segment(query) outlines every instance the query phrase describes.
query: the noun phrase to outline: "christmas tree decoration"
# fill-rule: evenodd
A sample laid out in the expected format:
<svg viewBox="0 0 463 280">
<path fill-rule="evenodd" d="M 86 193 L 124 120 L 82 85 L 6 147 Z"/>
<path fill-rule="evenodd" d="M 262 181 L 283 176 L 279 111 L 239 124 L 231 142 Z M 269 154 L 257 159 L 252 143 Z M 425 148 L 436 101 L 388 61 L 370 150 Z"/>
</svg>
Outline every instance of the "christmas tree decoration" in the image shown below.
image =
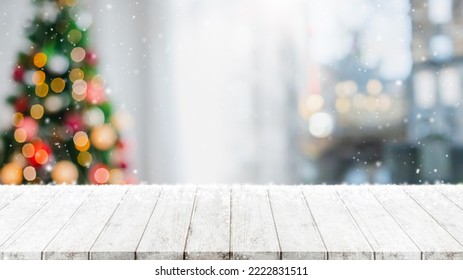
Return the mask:
<svg viewBox="0 0 463 280">
<path fill-rule="evenodd" d="M 94 51 L 89 48 L 88 29 L 93 21 L 92 15 L 77 6 L 77 0 L 32 0 L 36 8 L 36 14 L 26 31 L 30 44 L 26 51 L 19 53 L 12 75 L 17 92 L 7 99 L 15 111 L 11 119 L 11 128 L 0 135 L 0 184 L 39 184 L 43 183 L 66 184 L 118 184 L 133 183 L 133 178 L 128 178 L 125 173 L 126 163 L 120 133 L 123 122 L 114 117 L 112 105 L 107 98 L 106 82 L 97 70 L 98 58 Z"/>
</svg>

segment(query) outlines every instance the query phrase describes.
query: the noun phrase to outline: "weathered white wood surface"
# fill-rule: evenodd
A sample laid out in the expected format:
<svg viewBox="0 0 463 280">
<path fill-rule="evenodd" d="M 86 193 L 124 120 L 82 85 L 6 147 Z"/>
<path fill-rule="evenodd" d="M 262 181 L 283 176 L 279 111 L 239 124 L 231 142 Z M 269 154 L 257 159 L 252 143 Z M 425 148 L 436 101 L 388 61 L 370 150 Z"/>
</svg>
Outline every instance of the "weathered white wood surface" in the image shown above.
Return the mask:
<svg viewBox="0 0 463 280">
<path fill-rule="evenodd" d="M 0 186 L 0 259 L 463 259 L 463 186 L 456 185 L 432 186 L 186 186 Z"/>
<path fill-rule="evenodd" d="M 374 258 L 373 250 L 340 198 L 336 192 L 335 188 L 329 191 L 323 186 L 318 187 L 304 188 L 304 194 L 312 214 L 326 246 L 328 253 L 328 259 L 363 259 L 368 260 Z"/>
<path fill-rule="evenodd" d="M 185 256 L 186 259 L 217 259 L 221 260 L 229 259 L 230 255 L 230 190 L 228 187 L 218 186 L 217 188 L 199 187 L 197 194 L 186 245 Z"/>
<path fill-rule="evenodd" d="M 326 249 L 315 222 L 308 208 L 307 204 L 300 187 L 290 186 L 277 186 L 269 189 L 270 200 L 282 253 L 282 259 L 313 259 L 318 260 L 327 258 Z"/>
<path fill-rule="evenodd" d="M 8 239 L 12 235 L 19 229 L 38 211 L 54 196 L 58 193 L 58 188 L 42 188 L 37 186 L 26 191 L 20 196 L 4 207 L 0 212 L 0 246 L 4 244 Z"/>
<path fill-rule="evenodd" d="M 404 232 L 400 226 L 371 193 L 368 188 L 360 187 L 355 191 L 343 188 L 338 191 L 341 198 L 349 210 L 364 235 L 375 252 L 375 259 L 421 259 L 421 252 L 408 235 Z"/>
<path fill-rule="evenodd" d="M 232 259 L 280 259 L 280 247 L 275 226 L 273 220 L 273 216 L 268 197 L 267 187 L 262 186 L 234 186 L 232 190 L 231 238 L 231 254 Z"/>
<path fill-rule="evenodd" d="M 391 187 L 388 189 L 372 188 L 371 191 L 411 238 L 422 252 L 422 259 L 463 259 L 463 247 L 431 216 L 413 199 L 400 187 Z M 454 223 L 462 223 L 463 221 L 455 219 Z"/>
<path fill-rule="evenodd" d="M 137 249 L 136 254 L 136 259 L 183 259 L 186 241 L 196 195 L 197 186 L 165 186 L 162 191 L 155 209 L 148 224 L 144 234 Z"/>
<path fill-rule="evenodd" d="M 80 188 L 70 188 L 65 191 L 62 191 L 58 194 L 32 217 L 30 221 L 16 231 L 0 248 L 0 252 L 3 252 L 3 259 L 17 259 L 40 260 L 42 257 L 42 252 L 49 243 L 58 233 L 69 219 L 71 218 L 92 192 L 93 188 Z"/>
<path fill-rule="evenodd" d="M 135 259 L 135 252 L 156 204 L 158 198 L 160 194 L 161 188 L 152 186 L 144 186 L 130 189 L 124 200 L 119 207 L 105 229 L 92 248 L 90 254 L 91 259 Z"/>
<path fill-rule="evenodd" d="M 70 259 L 89 259 L 89 251 L 108 222 L 129 188 L 119 186 L 117 187 L 100 187 L 96 189 L 85 203 L 60 232 L 56 235 L 43 252 L 43 259 L 61 259 L 65 260 Z"/>
</svg>

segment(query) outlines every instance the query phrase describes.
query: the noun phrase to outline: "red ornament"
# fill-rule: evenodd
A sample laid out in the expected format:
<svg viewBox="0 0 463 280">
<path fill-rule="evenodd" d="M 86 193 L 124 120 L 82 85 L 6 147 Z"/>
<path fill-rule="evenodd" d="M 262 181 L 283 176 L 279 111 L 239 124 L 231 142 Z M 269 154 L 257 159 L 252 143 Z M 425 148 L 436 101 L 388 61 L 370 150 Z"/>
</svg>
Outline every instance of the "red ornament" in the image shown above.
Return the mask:
<svg viewBox="0 0 463 280">
<path fill-rule="evenodd" d="M 97 55 L 93 52 L 91 51 L 87 51 L 86 53 L 85 60 L 89 65 L 94 66 L 98 63 L 98 59 Z"/>
<path fill-rule="evenodd" d="M 13 75 L 13 79 L 17 82 L 23 82 L 24 74 L 25 71 L 24 70 L 22 66 L 18 65 L 14 68 Z"/>
<path fill-rule="evenodd" d="M 25 112 L 28 108 L 28 98 L 25 96 L 21 96 L 17 98 L 15 102 L 14 107 L 17 113 L 18 112 Z"/>
</svg>

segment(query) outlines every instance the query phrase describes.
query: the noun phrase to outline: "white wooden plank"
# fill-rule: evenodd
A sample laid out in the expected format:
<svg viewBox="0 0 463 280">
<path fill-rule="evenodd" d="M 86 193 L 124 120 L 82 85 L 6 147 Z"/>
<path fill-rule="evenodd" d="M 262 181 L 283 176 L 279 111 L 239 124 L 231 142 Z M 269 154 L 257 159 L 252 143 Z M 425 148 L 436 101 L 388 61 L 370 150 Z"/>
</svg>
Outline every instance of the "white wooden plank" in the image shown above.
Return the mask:
<svg viewBox="0 0 463 280">
<path fill-rule="evenodd" d="M 261 186 L 232 186 L 231 225 L 231 254 L 232 259 L 280 259 L 280 248 L 268 196 L 267 187 Z"/>
<path fill-rule="evenodd" d="M 327 255 L 325 246 L 321 238 L 315 223 L 312 217 L 300 188 L 293 186 L 273 186 L 269 188 L 269 195 L 275 223 L 282 252 L 282 259 L 308 259 L 317 260 L 326 259 Z"/>
<path fill-rule="evenodd" d="M 9 186 L 0 186 L 0 211 L 7 205 L 12 201 L 18 197 L 24 191 L 25 187 Z"/>
<path fill-rule="evenodd" d="M 63 189 L 43 207 L 23 226 L 10 237 L 0 248 L 0 250 L 3 254 L 3 259 L 17 259 L 40 260 L 42 252 L 47 245 L 90 195 L 93 190 L 91 187 L 84 187 L 78 186 L 74 187 Z"/>
<path fill-rule="evenodd" d="M 430 215 L 444 228 L 461 244 L 463 244 L 463 210 L 433 187 L 416 186 L 414 187 L 408 187 L 403 189 L 424 208 L 426 212 Z"/>
<path fill-rule="evenodd" d="M 366 187 L 353 187 L 349 186 L 338 190 L 339 194 L 355 220 L 357 224 L 371 245 L 375 252 L 375 259 L 383 260 L 387 259 L 406 260 L 421 259 L 421 252 L 406 233 L 378 201 L 369 191 Z"/>
<path fill-rule="evenodd" d="M 51 199 L 58 192 L 58 188 L 39 186 L 32 186 L 27 189 L 16 199 L 10 203 L 0 211 L 0 246 L 4 244 L 11 235 L 15 232 L 25 223 Z"/>
<path fill-rule="evenodd" d="M 161 187 L 157 186 L 133 186 L 129 191 L 123 201 L 114 214 L 106 228 L 92 248 L 90 254 L 91 259 L 109 260 L 120 259 L 135 259 L 135 252 L 154 209 L 161 191 Z"/>
<path fill-rule="evenodd" d="M 402 187 L 394 187 L 390 186 L 382 188 L 371 188 L 370 190 L 407 233 L 422 252 L 422 259 L 463 259 L 463 249 L 461 245 L 421 207 L 408 195 L 403 191 Z"/>
<path fill-rule="evenodd" d="M 373 250 L 354 221 L 336 192 L 335 188 L 327 186 L 314 186 L 312 187 L 305 187 L 303 191 L 322 238 L 328 251 L 328 259 L 374 259 Z"/>
<path fill-rule="evenodd" d="M 185 253 L 185 259 L 215 259 L 222 260 L 229 259 L 230 243 L 230 188 L 221 186 L 209 186 L 207 187 L 199 187 L 196 197 L 195 206 L 192 217 Z"/>
<path fill-rule="evenodd" d="M 184 255 L 185 245 L 196 193 L 196 186 L 187 185 L 185 186 L 164 186 L 155 209 L 149 222 L 136 252 L 136 259 L 183 259 Z"/>
<path fill-rule="evenodd" d="M 43 251 L 43 259 L 88 259 L 90 249 L 119 205 L 129 187 L 117 186 L 108 186 L 106 187 L 97 187 L 90 197 L 60 232 Z"/>
<path fill-rule="evenodd" d="M 443 185 L 435 187 L 437 190 L 457 205 L 462 209 L 463 209 L 463 185 Z"/>
</svg>

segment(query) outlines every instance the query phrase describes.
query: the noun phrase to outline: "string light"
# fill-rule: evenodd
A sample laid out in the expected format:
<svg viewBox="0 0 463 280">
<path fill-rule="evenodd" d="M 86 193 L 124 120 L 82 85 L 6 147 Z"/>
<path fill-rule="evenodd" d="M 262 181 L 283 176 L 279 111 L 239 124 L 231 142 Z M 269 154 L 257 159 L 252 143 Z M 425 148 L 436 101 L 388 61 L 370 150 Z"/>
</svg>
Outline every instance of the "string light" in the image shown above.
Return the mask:
<svg viewBox="0 0 463 280">
<path fill-rule="evenodd" d="M 34 56 L 33 62 L 36 67 L 41 68 L 45 66 L 47 61 L 47 55 L 41 51 Z"/>
<path fill-rule="evenodd" d="M 32 181 L 36 179 L 36 171 L 34 167 L 30 166 L 28 166 L 23 170 L 23 174 L 24 178 L 28 181 Z"/>
<path fill-rule="evenodd" d="M 85 167 L 89 167 L 92 162 L 93 159 L 91 154 L 89 152 L 85 151 L 82 152 L 78 154 L 77 160 L 80 165 Z"/>
<path fill-rule="evenodd" d="M 70 71 L 69 78 L 71 82 L 74 82 L 78 80 L 83 80 L 84 78 L 84 72 L 79 68 L 75 68 Z"/>
<path fill-rule="evenodd" d="M 75 47 L 77 48 L 73 48 L 70 55 L 72 60 L 75 62 L 79 63 L 80 62 L 85 58 L 86 53 L 84 49 L 80 47 Z"/>
<path fill-rule="evenodd" d="M 26 143 L 22 148 L 22 153 L 24 157 L 28 158 L 32 158 L 34 156 L 35 152 L 35 148 L 33 144 L 29 143 Z"/>
<path fill-rule="evenodd" d="M 60 93 L 64 90 L 65 86 L 65 81 L 61 78 L 56 78 L 52 80 L 51 84 L 51 88 L 54 92 L 59 93 Z"/>
<path fill-rule="evenodd" d="M 37 120 L 41 119 L 42 118 L 44 114 L 44 110 L 43 106 L 39 104 L 36 104 L 31 107 L 30 112 L 31 117 Z"/>
<path fill-rule="evenodd" d="M 23 114 L 18 112 L 16 113 L 14 113 L 12 118 L 12 122 L 13 126 L 18 127 L 19 127 L 23 124 L 24 118 Z"/>
<path fill-rule="evenodd" d="M 32 76 L 32 82 L 36 85 L 40 85 L 44 83 L 46 78 L 46 74 L 43 71 L 39 70 L 37 71 L 35 71 Z"/>
<path fill-rule="evenodd" d="M 34 156 L 35 161 L 39 164 L 43 165 L 47 163 L 48 161 L 48 154 L 45 150 L 41 149 L 40 149 L 38 150 L 37 150 Z"/>
<path fill-rule="evenodd" d="M 23 143 L 25 142 L 27 137 L 27 133 L 25 129 L 23 128 L 17 128 L 14 133 L 14 139 L 19 143 Z"/>
<path fill-rule="evenodd" d="M 35 92 L 38 97 L 43 97 L 47 96 L 48 92 L 49 92 L 49 88 L 48 84 L 44 83 L 37 85 L 35 89 Z"/>
</svg>

